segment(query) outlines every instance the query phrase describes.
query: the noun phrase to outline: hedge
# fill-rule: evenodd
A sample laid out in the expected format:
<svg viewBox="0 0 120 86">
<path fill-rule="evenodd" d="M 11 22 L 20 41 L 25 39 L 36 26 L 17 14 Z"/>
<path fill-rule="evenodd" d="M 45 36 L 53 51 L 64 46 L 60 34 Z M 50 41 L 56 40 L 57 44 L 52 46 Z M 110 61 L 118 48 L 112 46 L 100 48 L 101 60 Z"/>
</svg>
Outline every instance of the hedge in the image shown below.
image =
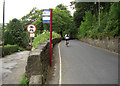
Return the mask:
<svg viewBox="0 0 120 86">
<path fill-rule="evenodd" d="M 17 51 L 19 47 L 20 46 L 14 45 L 5 45 L 4 48 L 4 56 L 12 54 L 12 53 L 17 52 Z"/>
</svg>

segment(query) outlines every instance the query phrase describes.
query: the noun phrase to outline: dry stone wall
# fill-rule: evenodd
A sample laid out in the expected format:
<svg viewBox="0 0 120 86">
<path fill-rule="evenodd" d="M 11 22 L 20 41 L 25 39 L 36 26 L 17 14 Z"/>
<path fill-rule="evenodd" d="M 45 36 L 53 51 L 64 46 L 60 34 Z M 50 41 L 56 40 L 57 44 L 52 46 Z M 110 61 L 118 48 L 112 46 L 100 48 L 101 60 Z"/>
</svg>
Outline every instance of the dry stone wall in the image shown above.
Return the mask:
<svg viewBox="0 0 120 86">
<path fill-rule="evenodd" d="M 98 39 L 84 38 L 79 40 L 82 41 L 94 46 L 100 47 L 108 50 L 113 52 L 120 53 L 120 39 L 116 38 L 109 38 L 111 39 L 106 38 L 102 39 L 103 40 Z"/>
<path fill-rule="evenodd" d="M 43 84 L 45 83 L 49 67 L 49 41 L 47 41 L 45 42 L 40 44 L 37 48 L 30 52 L 30 54 L 27 60 L 26 71 L 26 76 L 29 81 L 31 81 L 28 83 L 33 84 L 41 84 L 39 83 Z M 60 42 L 61 40 L 61 38 L 56 38 L 52 40 L 52 46 L 53 44 L 52 48 L 53 48 L 55 44 Z"/>
</svg>

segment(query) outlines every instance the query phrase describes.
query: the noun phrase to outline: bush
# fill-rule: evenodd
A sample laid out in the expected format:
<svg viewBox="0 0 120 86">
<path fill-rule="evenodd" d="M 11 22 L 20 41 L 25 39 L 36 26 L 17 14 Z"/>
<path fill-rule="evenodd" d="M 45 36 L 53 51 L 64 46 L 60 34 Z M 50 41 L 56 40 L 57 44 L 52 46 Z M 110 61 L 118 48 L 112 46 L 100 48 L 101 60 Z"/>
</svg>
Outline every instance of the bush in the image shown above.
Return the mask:
<svg viewBox="0 0 120 86">
<path fill-rule="evenodd" d="M 50 36 L 50 32 L 46 31 L 44 31 L 44 32 L 36 37 L 33 41 L 33 48 L 36 48 L 39 44 L 48 40 L 49 40 Z M 52 32 L 52 38 L 59 38 L 62 37 L 58 34 L 54 32 Z"/>
<path fill-rule="evenodd" d="M 18 46 L 16 45 L 5 45 L 4 48 L 4 56 L 9 55 L 15 52 L 17 52 Z"/>
</svg>

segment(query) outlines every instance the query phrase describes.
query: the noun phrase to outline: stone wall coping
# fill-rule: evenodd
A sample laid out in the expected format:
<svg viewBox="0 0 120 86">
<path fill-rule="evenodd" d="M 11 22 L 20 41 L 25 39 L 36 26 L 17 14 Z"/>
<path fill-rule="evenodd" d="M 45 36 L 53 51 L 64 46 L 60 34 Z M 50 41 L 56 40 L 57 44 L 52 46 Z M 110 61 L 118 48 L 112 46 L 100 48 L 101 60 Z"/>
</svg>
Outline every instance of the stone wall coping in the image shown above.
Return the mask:
<svg viewBox="0 0 120 86">
<path fill-rule="evenodd" d="M 34 86 L 31 84 L 43 84 L 41 83 L 42 81 L 42 76 L 40 75 L 32 75 L 30 79 L 29 86 Z"/>
<path fill-rule="evenodd" d="M 40 55 L 40 52 L 43 50 L 41 49 L 34 49 L 34 50 L 30 52 L 30 56 L 35 55 Z"/>
</svg>

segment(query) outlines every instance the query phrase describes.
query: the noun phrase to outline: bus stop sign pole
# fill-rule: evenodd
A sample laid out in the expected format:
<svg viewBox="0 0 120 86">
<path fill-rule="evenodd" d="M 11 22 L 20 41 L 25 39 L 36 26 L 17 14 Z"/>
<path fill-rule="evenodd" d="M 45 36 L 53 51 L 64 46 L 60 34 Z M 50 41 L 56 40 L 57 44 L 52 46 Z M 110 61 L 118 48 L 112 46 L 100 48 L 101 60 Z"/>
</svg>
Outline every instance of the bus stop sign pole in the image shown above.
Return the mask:
<svg viewBox="0 0 120 86">
<path fill-rule="evenodd" d="M 50 24 L 50 39 L 49 52 L 50 57 L 49 58 L 49 66 L 52 67 L 52 9 L 44 9 L 43 12 L 43 24 Z"/>
<path fill-rule="evenodd" d="M 52 9 L 50 9 L 50 68 L 52 65 L 52 61 L 51 63 L 52 57 Z"/>
</svg>

